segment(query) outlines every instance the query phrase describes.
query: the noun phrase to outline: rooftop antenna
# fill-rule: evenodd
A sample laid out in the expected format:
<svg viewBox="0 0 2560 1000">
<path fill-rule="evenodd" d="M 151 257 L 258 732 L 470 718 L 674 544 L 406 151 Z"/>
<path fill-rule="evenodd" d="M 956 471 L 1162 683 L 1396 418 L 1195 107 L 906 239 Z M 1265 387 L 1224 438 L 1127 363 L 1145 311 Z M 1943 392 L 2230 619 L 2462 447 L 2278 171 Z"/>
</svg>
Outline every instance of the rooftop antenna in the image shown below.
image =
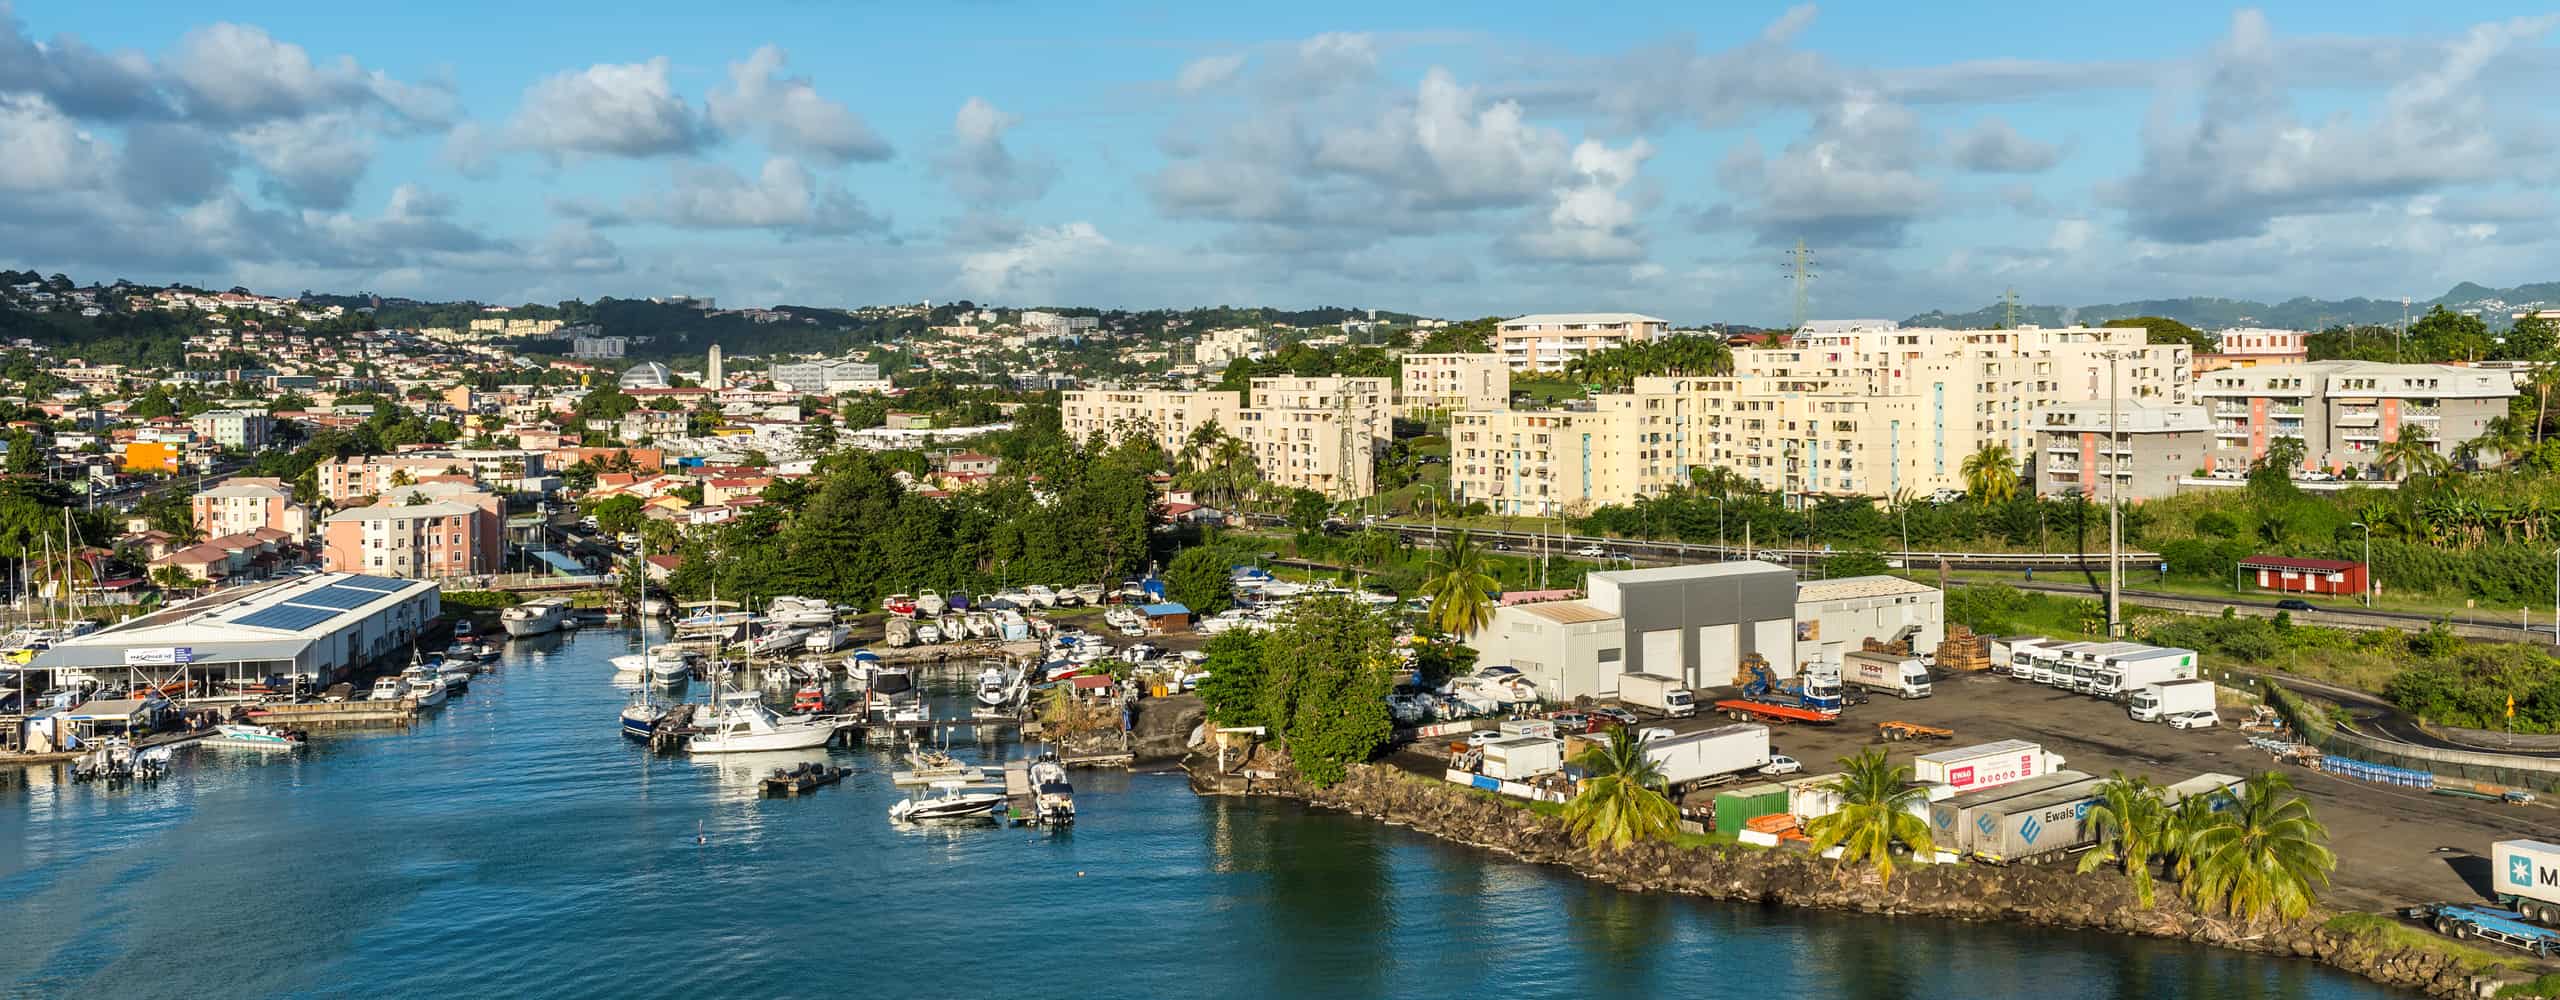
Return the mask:
<svg viewBox="0 0 2560 1000">
<path fill-rule="evenodd" d="M 1819 275 L 1812 270 L 1814 255 L 1800 238 L 1788 253 L 1788 270 L 1793 286 L 1793 309 L 1794 329 L 1799 332 L 1804 328 L 1807 318 L 1809 285 Z"/>
</svg>

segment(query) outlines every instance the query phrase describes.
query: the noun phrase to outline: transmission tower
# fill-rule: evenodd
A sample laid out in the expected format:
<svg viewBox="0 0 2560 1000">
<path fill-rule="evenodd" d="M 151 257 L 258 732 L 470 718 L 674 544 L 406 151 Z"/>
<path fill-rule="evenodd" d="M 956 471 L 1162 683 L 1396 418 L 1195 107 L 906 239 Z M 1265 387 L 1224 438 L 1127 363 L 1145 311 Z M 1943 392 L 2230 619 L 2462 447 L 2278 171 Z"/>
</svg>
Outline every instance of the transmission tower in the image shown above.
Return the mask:
<svg viewBox="0 0 2560 1000">
<path fill-rule="evenodd" d="M 2002 330 L 2014 330 L 2018 328 L 2018 303 L 2015 290 L 2013 286 L 2003 293 L 2003 317 Z"/>
<path fill-rule="evenodd" d="M 1799 239 L 1793 249 L 1789 251 L 1787 269 L 1793 285 L 1793 310 L 1794 330 L 1801 331 L 1806 324 L 1810 283 L 1819 275 L 1812 270 L 1815 255 L 1807 247 L 1803 240 Z"/>
<path fill-rule="evenodd" d="M 1368 460 L 1365 435 L 1357 435 L 1354 426 L 1354 411 L 1351 398 L 1354 379 L 1346 375 L 1336 377 L 1337 417 L 1340 453 L 1337 488 L 1344 499 L 1355 499 L 1361 496 L 1356 486 L 1358 462 Z"/>
</svg>

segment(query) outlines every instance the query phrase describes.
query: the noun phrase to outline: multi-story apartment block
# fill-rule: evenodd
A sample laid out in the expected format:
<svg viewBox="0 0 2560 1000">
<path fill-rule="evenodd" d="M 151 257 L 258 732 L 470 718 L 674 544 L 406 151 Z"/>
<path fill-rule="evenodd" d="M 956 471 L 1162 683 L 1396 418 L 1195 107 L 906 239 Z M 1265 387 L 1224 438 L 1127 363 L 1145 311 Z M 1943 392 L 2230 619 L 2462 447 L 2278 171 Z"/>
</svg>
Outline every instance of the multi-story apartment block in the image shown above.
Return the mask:
<svg viewBox="0 0 2560 1000">
<path fill-rule="evenodd" d="M 1510 369 L 1504 354 L 1496 353 L 1411 353 L 1401 356 L 1401 403 L 1403 411 L 1412 416 L 1430 412 L 1479 411 L 1504 409 L 1508 404 L 1510 388 Z"/>
<path fill-rule="evenodd" d="M 2308 332 L 2302 331 L 2249 328 L 2232 328 L 2218 333 L 2216 351 L 2197 355 L 2194 360 L 2197 374 L 2227 369 L 2301 363 L 2308 360 Z"/>
<path fill-rule="evenodd" d="M 1080 337 L 1092 334 L 1098 327 L 1098 318 L 1089 316 L 1067 316 L 1041 311 L 1026 311 L 1021 314 L 1019 326 L 1025 336 L 1034 339 L 1052 339 L 1064 337 Z"/>
<path fill-rule="evenodd" d="M 2202 405 L 2093 401 L 2058 405 L 2045 410 L 2035 453 L 2036 489 L 2042 495 L 2080 493 L 2101 501 L 2113 498 L 2136 501 L 2175 495 L 2179 478 L 2209 470 L 2213 440 L 2206 409 Z"/>
<path fill-rule="evenodd" d="M 495 573 L 501 568 L 501 499 L 494 494 L 462 488 L 404 488 L 374 505 L 342 511 L 327 517 L 324 527 L 324 568 L 333 572 L 353 572 L 412 579 L 441 579 Z"/>
<path fill-rule="evenodd" d="M 1312 489 L 1343 500 L 1373 493 L 1375 453 L 1392 432 L 1394 394 L 1391 380 L 1380 378 L 1283 378 L 1253 379 L 1248 394 L 1216 390 L 1112 389 L 1069 391 L 1062 396 L 1061 415 L 1063 432 L 1079 440 L 1099 434 L 1109 441 L 1144 434 L 1175 456 L 1190 449 L 1193 435 L 1211 424 L 1247 445 L 1265 479 L 1281 487 Z M 1247 407 L 1240 395 L 1249 395 L 1253 405 Z"/>
<path fill-rule="evenodd" d="M 253 452 L 265 449 L 272 440 L 273 419 L 263 410 L 207 410 L 190 419 L 190 426 L 199 437 L 229 451 Z"/>
<path fill-rule="evenodd" d="M 356 498 L 385 496 L 403 480 L 412 484 L 434 476 L 467 475 L 483 486 L 512 490 L 545 475 L 547 452 L 513 449 L 417 451 L 383 456 L 348 456 L 324 462 L 315 469 L 321 497 L 341 505 Z"/>
<path fill-rule="evenodd" d="M 278 478 L 236 477 L 214 488 L 197 493 L 191 498 L 192 524 L 207 538 L 250 533 L 261 527 L 277 529 L 298 540 L 308 538 L 312 529 L 309 510 L 293 500 L 291 489 Z"/>
<path fill-rule="evenodd" d="M 2517 391 L 2510 373 L 2464 366 L 2343 361 L 2322 361 L 2219 371 L 2200 379 L 2195 393 L 2209 410 L 2214 440 L 2212 467 L 2249 466 L 2266 453 L 2269 440 L 2291 436 L 2305 442 L 2304 470 L 2371 471 L 2382 465 L 2382 448 L 2407 434 L 2419 434 L 2445 456 L 2485 431 L 2489 421 L 2504 414 Z"/>
<path fill-rule="evenodd" d="M 1666 335 L 1670 325 L 1663 319 L 1631 313 L 1528 314 L 1498 324 L 1495 345 L 1513 370 L 1560 371 L 1573 359 L 1633 342 L 1649 341 Z"/>
<path fill-rule="evenodd" d="M 1222 367 L 1236 360 L 1260 357 L 1265 351 L 1265 340 L 1261 330 L 1249 327 L 1216 329 L 1201 334 L 1194 345 L 1194 363 L 1204 369 Z"/>
<path fill-rule="evenodd" d="M 1621 503 L 1684 484 L 1695 467 L 1722 467 L 1783 495 L 1916 495 L 1963 486 L 1961 463 L 1986 445 L 2001 444 L 2024 464 L 2047 408 L 2109 397 L 2111 368 L 2116 393 L 2130 401 L 2185 402 L 2189 389 L 2189 350 L 2183 345 L 2148 345 L 2139 329 L 1906 330 L 1887 322 L 1810 326 L 1790 347 L 1736 352 L 1736 371 L 1728 376 L 1639 378 L 1631 391 L 1596 397 L 1590 418 L 1573 421 L 1596 436 L 1567 466 L 1548 465 L 1503 452 L 1501 430 L 1523 425 L 1470 410 L 1453 426 L 1453 496 L 1487 502 L 1503 513 L 1554 513 L 1570 506 Z M 1626 463 L 1632 471 L 1598 469 L 1609 461 Z M 1584 459 L 1596 464 L 1588 476 L 1578 466 Z"/>
<path fill-rule="evenodd" d="M 624 357 L 629 341 L 625 336 L 581 335 L 572 336 L 570 358 L 589 360 L 610 360 Z"/>
<path fill-rule="evenodd" d="M 1595 507 L 1666 489 L 1672 482 L 1654 461 L 1654 477 L 1645 475 L 1645 462 L 1631 449 L 1639 436 L 1629 430 L 1634 408 L 1626 398 L 1604 400 L 1601 409 L 1523 411 L 1497 410 L 1456 412 L 1451 419 L 1451 499 L 1485 503 L 1494 514 L 1582 515 Z"/>
<path fill-rule="evenodd" d="M 788 386 L 790 391 L 806 393 L 823 393 L 875 382 L 882 376 L 879 364 L 841 360 L 823 359 L 776 364 L 772 370 L 772 381 L 778 386 Z"/>
</svg>

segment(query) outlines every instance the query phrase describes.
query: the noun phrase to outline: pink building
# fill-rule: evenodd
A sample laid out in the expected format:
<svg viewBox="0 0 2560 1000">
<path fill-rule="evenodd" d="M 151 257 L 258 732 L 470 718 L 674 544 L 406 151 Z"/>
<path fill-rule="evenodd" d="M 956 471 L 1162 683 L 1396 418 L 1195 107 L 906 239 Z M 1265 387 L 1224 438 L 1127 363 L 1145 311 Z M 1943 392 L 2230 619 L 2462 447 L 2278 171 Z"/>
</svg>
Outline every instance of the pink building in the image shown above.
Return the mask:
<svg viewBox="0 0 2560 1000">
<path fill-rule="evenodd" d="M 259 528 L 271 528 L 297 540 L 309 538 L 313 528 L 309 510 L 293 500 L 291 489 L 275 478 L 240 477 L 195 495 L 191 500 L 193 525 L 207 538 L 255 532 Z"/>
<path fill-rule="evenodd" d="M 2235 328 L 2217 334 L 2217 352 L 2196 354 L 2193 359 L 2195 373 L 2200 376 L 2208 372 L 2228 369 L 2300 363 L 2308 360 L 2308 331 Z"/>
<path fill-rule="evenodd" d="M 497 495 L 479 491 L 403 488 L 373 505 L 332 514 L 324 524 L 324 569 L 335 572 L 351 572 L 410 579 L 439 579 L 497 573 L 503 551 L 501 500 Z"/>
</svg>

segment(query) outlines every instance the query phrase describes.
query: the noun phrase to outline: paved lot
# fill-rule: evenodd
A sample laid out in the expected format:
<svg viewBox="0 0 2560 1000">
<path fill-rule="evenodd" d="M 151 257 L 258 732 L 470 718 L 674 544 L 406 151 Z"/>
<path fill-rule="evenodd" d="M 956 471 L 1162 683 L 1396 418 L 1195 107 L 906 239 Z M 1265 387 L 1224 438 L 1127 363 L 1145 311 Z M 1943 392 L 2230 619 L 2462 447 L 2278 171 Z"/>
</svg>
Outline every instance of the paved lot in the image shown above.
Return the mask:
<svg viewBox="0 0 2560 1000">
<path fill-rule="evenodd" d="M 2425 901 L 2482 898 L 2488 890 L 2487 846 L 2495 840 L 2517 837 L 2560 840 L 2560 811 L 2549 805 L 2508 806 L 2379 786 L 2274 763 L 2232 727 L 2178 732 L 2158 723 L 2135 723 L 2114 703 L 1988 675 L 1940 678 L 1932 697 L 1909 702 L 1884 696 L 1848 710 L 1834 727 L 1790 726 L 1773 728 L 1773 747 L 1804 762 L 1808 774 L 1836 771 L 1836 760 L 1869 747 L 1884 746 L 1899 762 L 1935 750 L 2015 738 L 2035 741 L 2065 758 L 2063 766 L 2103 777 L 2118 769 L 2165 784 L 2213 771 L 2243 776 L 2277 766 L 2294 781 L 2330 832 L 2340 863 L 2327 901 L 2345 908 L 2384 909 Z M 1903 720 L 1956 730 L 1952 742 L 1882 743 L 1876 737 L 1876 722 Z M 1716 715 L 1674 723 L 1682 731 L 1730 723 Z M 1420 764 L 1418 753 L 1405 753 L 1400 763 Z M 1702 691 L 1702 703 L 1724 695 Z"/>
</svg>

